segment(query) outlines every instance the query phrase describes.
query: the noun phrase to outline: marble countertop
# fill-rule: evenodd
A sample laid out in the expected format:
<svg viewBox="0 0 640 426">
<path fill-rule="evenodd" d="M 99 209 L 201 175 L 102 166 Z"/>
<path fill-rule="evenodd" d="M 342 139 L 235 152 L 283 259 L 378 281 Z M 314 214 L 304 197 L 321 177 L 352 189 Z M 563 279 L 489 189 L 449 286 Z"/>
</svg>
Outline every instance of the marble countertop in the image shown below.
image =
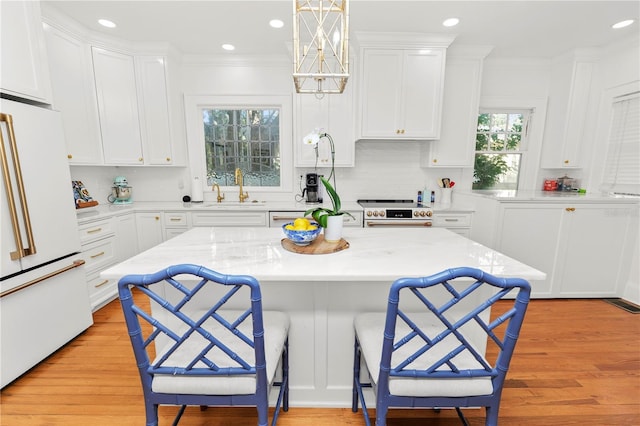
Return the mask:
<svg viewBox="0 0 640 426">
<path fill-rule="evenodd" d="M 114 279 L 129 274 L 143 274 L 156 272 L 172 264 L 191 263 L 201 265 L 225 274 L 246 274 L 254 276 L 260 281 L 294 282 L 323 281 L 327 282 L 362 281 L 391 282 L 398 278 L 408 276 L 427 276 L 452 267 L 466 266 L 479 268 L 494 275 L 505 277 L 518 277 L 534 281 L 545 279 L 546 274 L 529 266 L 443 228 L 411 228 L 387 229 L 344 228 L 344 237 L 350 244 L 349 248 L 336 253 L 320 255 L 296 254 L 286 250 L 281 246 L 282 232 L 280 228 L 195 228 L 103 271 L 100 277 Z"/>
<path fill-rule="evenodd" d="M 480 190 L 482 191 L 462 192 L 458 195 L 480 197 L 504 201 L 525 202 L 532 201 L 555 202 L 582 202 L 586 203 L 590 202 L 605 203 L 636 204 L 640 202 L 640 197 L 610 195 L 605 193 L 597 192 L 588 192 L 583 194 L 573 191 L 537 191 L 515 190 Z"/>
</svg>

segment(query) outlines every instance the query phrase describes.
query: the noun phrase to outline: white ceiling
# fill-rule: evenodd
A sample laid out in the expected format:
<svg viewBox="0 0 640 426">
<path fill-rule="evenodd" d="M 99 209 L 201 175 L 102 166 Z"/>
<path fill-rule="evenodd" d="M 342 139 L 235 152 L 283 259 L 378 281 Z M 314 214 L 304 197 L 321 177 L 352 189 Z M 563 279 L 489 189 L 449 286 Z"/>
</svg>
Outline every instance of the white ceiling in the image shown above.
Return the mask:
<svg viewBox="0 0 640 426">
<path fill-rule="evenodd" d="M 350 0 L 350 31 L 352 39 L 360 31 L 444 33 L 457 35 L 454 44 L 495 45 L 492 56 L 552 57 L 574 48 L 602 46 L 617 40 L 639 34 L 640 2 L 636 0 L 612 1 L 550 1 L 540 0 L 518 1 L 448 1 Z M 221 54 L 240 55 L 263 54 L 287 54 L 287 45 L 292 39 L 293 0 L 288 0 L 130 1 L 58 1 L 44 0 L 50 5 L 91 29 L 131 41 L 146 42 L 169 42 L 185 54 Z M 117 23 L 118 27 L 112 30 L 105 29 L 96 23 L 98 18 L 107 18 Z M 611 24 L 625 19 L 636 19 L 632 26 L 618 30 L 611 29 Z M 448 17 L 458 17 L 461 21 L 457 27 L 445 28 L 440 23 Z M 284 28 L 277 30 L 269 27 L 268 21 L 275 17 L 285 22 Z M 234 44 L 237 49 L 232 53 L 224 52 L 220 46 L 224 43 Z"/>
</svg>

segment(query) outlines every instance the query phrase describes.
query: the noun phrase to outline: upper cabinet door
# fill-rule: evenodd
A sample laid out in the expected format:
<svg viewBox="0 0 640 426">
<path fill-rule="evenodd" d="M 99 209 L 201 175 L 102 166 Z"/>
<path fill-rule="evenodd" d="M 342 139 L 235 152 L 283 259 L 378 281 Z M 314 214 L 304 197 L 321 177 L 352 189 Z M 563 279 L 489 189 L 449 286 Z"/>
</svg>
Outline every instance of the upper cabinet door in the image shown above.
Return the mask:
<svg viewBox="0 0 640 426">
<path fill-rule="evenodd" d="M 135 73 L 134 58 L 131 56 L 99 48 L 93 47 L 92 52 L 97 96 L 105 164 L 122 165 L 140 165 L 144 164 L 139 116 L 138 111 L 138 100 Z"/>
<path fill-rule="evenodd" d="M 545 140 L 542 151 L 541 164 L 543 168 L 571 169 L 584 167 L 584 143 L 592 138 L 595 131 L 596 120 L 589 121 L 588 117 L 592 116 L 592 112 L 597 106 L 598 99 L 596 86 L 598 69 L 597 63 L 598 55 L 586 50 L 577 53 L 572 52 L 554 61 L 551 70 L 549 107 L 545 132 Z"/>
<path fill-rule="evenodd" d="M 40 7 L 40 3 L 36 1 L 1 1 L 0 6 L 0 14 L 1 20 L 0 31 L 1 51 L 0 64 L 0 91 L 6 94 L 39 102 L 49 104 L 51 100 L 51 93 L 45 43 L 42 29 Z"/>
<path fill-rule="evenodd" d="M 294 99 L 296 104 L 295 133 L 294 145 L 295 149 L 295 167 L 331 167 L 331 152 L 329 140 L 322 138 L 318 145 L 318 157 L 316 162 L 316 150 L 312 147 L 302 143 L 303 138 L 315 129 L 328 133 L 333 138 L 335 149 L 335 167 L 354 167 L 355 140 L 353 121 L 354 98 L 353 94 L 356 82 L 352 68 L 351 75 L 342 94 L 336 94 L 326 95 L 320 99 L 313 95 L 307 94 L 297 94 Z"/>
<path fill-rule="evenodd" d="M 69 35 L 47 24 L 44 24 L 46 42 L 49 55 L 54 109 L 62 112 L 62 116 L 67 150 L 67 156 L 70 164 L 103 164 L 102 148 L 97 106 L 91 61 L 91 50 L 88 44 Z"/>
<path fill-rule="evenodd" d="M 362 58 L 362 85 L 360 106 L 361 110 L 360 135 L 362 139 L 379 139 L 400 137 L 398 131 L 397 116 L 401 106 L 401 94 L 403 67 L 403 56 L 402 51 L 392 50 L 367 49 Z"/>
<path fill-rule="evenodd" d="M 448 51 L 444 92 L 445 96 L 443 101 L 442 124 L 440 138 L 431 142 L 423 147 L 421 162 L 421 166 L 432 167 L 473 167 L 475 155 L 475 139 L 478 117 L 483 61 L 486 55 L 490 52 L 491 48 L 478 46 L 471 49 L 465 49 L 456 56 Z"/>
<path fill-rule="evenodd" d="M 166 58 L 159 56 L 136 56 L 135 60 L 138 76 L 140 99 L 142 104 L 141 113 L 141 126 L 144 143 L 145 163 L 153 165 L 168 165 L 173 164 L 172 142 L 172 136 L 170 122 L 167 79 L 165 66 Z"/>
</svg>

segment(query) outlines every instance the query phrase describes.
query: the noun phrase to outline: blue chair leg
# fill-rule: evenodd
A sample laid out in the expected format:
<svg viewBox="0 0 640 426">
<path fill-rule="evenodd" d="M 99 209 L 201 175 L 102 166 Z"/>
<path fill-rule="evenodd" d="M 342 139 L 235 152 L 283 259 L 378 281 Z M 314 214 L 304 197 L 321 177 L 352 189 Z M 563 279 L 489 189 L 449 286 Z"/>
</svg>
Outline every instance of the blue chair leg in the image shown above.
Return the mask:
<svg viewBox="0 0 640 426">
<path fill-rule="evenodd" d="M 354 347 L 353 381 L 352 398 L 352 412 L 358 412 L 358 390 L 357 381 L 359 380 L 360 370 L 360 352 L 358 342 L 355 338 Z"/>
<path fill-rule="evenodd" d="M 485 426 L 497 426 L 498 422 L 498 412 L 499 407 L 497 406 L 487 406 L 485 410 L 486 414 Z"/>
<path fill-rule="evenodd" d="M 382 404 L 378 401 L 376 408 L 376 426 L 386 426 L 386 419 L 388 411 L 388 407 L 386 405 Z"/>
<path fill-rule="evenodd" d="M 145 402 L 146 420 L 146 426 L 158 426 L 158 406 L 157 404 L 153 404 L 149 402 Z"/>
</svg>

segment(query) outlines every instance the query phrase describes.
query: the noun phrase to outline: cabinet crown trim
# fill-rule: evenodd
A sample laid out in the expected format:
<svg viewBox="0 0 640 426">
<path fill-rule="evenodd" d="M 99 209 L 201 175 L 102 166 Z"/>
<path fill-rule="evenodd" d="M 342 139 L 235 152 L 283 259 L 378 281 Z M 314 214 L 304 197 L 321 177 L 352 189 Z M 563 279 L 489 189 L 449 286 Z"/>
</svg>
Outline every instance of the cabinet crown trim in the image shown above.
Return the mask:
<svg viewBox="0 0 640 426">
<path fill-rule="evenodd" d="M 372 47 L 414 48 L 435 47 L 447 48 L 455 39 L 456 36 L 430 33 L 398 32 L 356 32 L 355 36 L 357 43 L 361 48 Z"/>
</svg>

